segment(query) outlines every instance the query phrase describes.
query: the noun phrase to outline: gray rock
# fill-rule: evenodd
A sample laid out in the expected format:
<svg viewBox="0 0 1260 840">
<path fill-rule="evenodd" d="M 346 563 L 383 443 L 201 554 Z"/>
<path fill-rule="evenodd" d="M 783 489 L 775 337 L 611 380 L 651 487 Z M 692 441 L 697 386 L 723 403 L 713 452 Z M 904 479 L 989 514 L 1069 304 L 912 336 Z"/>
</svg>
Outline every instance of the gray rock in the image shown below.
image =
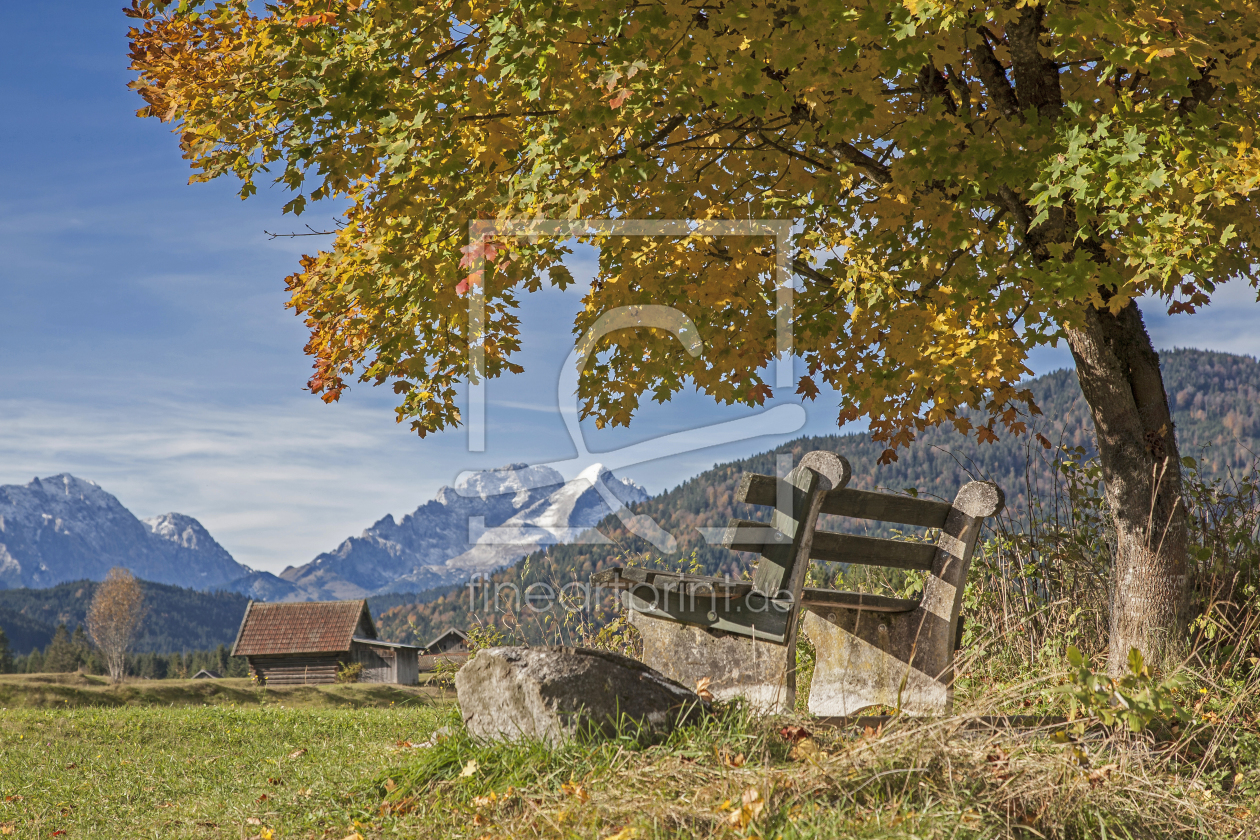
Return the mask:
<svg viewBox="0 0 1260 840">
<path fill-rule="evenodd" d="M 588 649 L 555 647 L 499 647 L 482 649 L 457 673 L 455 680 L 458 701 L 468 731 L 476 737 L 488 739 L 537 739 L 556 745 L 572 737 L 595 737 L 617 734 L 619 722 L 624 733 L 642 727 L 642 734 L 658 736 L 704 712 L 705 704 L 697 694 L 638 661 L 619 654 Z"/>
</svg>

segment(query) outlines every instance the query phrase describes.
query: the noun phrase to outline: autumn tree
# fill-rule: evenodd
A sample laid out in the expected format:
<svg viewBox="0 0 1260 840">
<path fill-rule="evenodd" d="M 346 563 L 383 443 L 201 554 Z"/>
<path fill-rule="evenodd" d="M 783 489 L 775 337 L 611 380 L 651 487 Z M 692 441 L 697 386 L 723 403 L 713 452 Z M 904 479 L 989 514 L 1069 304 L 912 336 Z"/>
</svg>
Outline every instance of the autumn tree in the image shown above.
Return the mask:
<svg viewBox="0 0 1260 840">
<path fill-rule="evenodd" d="M 458 423 L 457 386 L 466 377 L 518 371 L 518 297 L 547 283 L 567 286 L 564 239 L 467 240 L 473 219 L 790 219 L 794 353 L 804 362 L 796 393 L 812 398 L 824 382 L 838 390 L 840 423 L 866 416 L 890 459 L 928 425 L 949 424 L 984 441 L 1023 430 L 1036 407 L 1021 383 L 1032 347 L 1066 341 L 1094 419 L 1118 547 L 1110 644 L 1112 668 L 1122 667 L 1131 645 L 1153 658 L 1180 639 L 1186 605 L 1187 555 L 1180 458 L 1159 364 L 1136 301 L 1153 294 L 1175 312 L 1192 312 L 1231 276 L 1254 278 L 1257 70 L 1260 12 L 1239 0 L 942 3 L 937 0 L 698 0 L 626 2 L 615 0 L 285 0 L 256 15 L 250 3 L 134 0 L 131 60 L 145 115 L 174 123 L 195 181 L 237 175 L 248 197 L 264 177 L 296 193 L 285 209 L 300 214 L 307 201 L 338 197 L 348 206 L 331 240 L 287 280 L 291 304 L 310 328 L 311 390 L 331 402 L 354 380 L 393 384 L 401 414 L 421 435 Z M 600 237 L 599 271 L 574 328 L 581 332 L 613 307 L 662 303 L 689 315 L 705 346 L 696 357 L 664 331 L 624 330 L 605 337 L 579 383 L 583 409 L 599 423 L 627 423 L 644 393 L 663 401 L 689 382 L 721 402 L 760 403 L 772 393 L 761 372 L 776 353 L 776 246 L 767 238 L 691 234 L 666 239 Z M 485 294 L 484 332 L 471 336 L 465 296 Z M 469 337 L 485 341 L 484 370 L 470 369 Z"/>
<path fill-rule="evenodd" d="M 112 681 L 119 684 L 126 674 L 126 653 L 135 638 L 144 614 L 143 593 L 138 582 L 128 570 L 116 567 L 109 570 L 105 579 L 97 587 L 87 613 L 88 633 L 104 659 L 106 668 Z"/>
</svg>

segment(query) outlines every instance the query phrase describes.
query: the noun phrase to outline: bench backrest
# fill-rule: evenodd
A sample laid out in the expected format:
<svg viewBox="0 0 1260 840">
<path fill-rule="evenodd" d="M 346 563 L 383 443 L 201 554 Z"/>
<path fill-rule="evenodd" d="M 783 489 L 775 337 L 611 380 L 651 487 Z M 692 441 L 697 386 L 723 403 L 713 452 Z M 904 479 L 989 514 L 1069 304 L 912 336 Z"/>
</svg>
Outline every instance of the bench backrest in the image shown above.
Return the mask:
<svg viewBox="0 0 1260 840">
<path fill-rule="evenodd" d="M 754 573 L 754 588 L 766 594 L 786 592 L 799 599 L 810 560 L 882 566 L 931 572 L 923 594 L 923 604 L 960 600 L 967 569 L 984 519 L 1001 511 L 1005 500 L 1000 489 L 992 482 L 970 482 L 958 491 L 954 504 L 847 488 L 852 469 L 845 458 L 828 452 L 810 452 L 786 478 L 753 474 L 744 475 L 735 500 L 775 508 L 770 524 L 733 519 L 722 544 L 734 550 L 757 551 L 763 555 Z M 891 523 L 941 529 L 936 545 L 916 543 L 820 530 L 814 527 L 819 513 Z M 825 479 L 826 488 L 808 478 L 811 473 Z M 957 616 L 956 603 L 952 609 L 942 602 L 939 606 Z"/>
</svg>

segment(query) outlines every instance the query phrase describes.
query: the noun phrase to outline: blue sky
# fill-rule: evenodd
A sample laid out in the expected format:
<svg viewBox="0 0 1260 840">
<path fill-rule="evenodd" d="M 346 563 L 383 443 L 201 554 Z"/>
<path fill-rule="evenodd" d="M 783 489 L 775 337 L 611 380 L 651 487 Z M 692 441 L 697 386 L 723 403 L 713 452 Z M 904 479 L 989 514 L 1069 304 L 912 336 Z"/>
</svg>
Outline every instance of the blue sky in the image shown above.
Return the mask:
<svg viewBox="0 0 1260 840">
<path fill-rule="evenodd" d="M 133 116 L 141 101 L 127 90 L 126 29 L 119 2 L 66 1 L 42 4 L 5 3 L 0 13 L 0 329 L 0 484 L 23 482 L 66 471 L 96 481 L 141 517 L 175 510 L 197 517 L 239 561 L 271 571 L 307 561 L 386 514 L 408 513 L 463 470 L 571 458 L 576 452 L 554 407 L 557 372 L 572 344 L 569 329 L 577 295 L 549 292 L 528 302 L 524 314 L 526 375 L 489 383 L 487 452 L 470 456 L 462 429 L 420 440 L 394 421 L 392 392 L 359 386 L 331 407 L 301 390 L 309 374 L 301 322 L 284 308 L 283 281 L 310 240 L 269 240 L 262 232 L 330 222 L 331 211 L 309 210 L 299 221 L 279 215 L 283 197 L 277 190 L 241 203 L 231 182 L 192 186 L 169 127 Z M 1248 288 L 1231 283 L 1204 314 L 1170 318 L 1147 306 L 1148 323 L 1157 347 L 1188 346 L 1260 354 L 1260 307 Z M 693 395 L 643 411 L 630 431 L 587 432 L 587 448 L 597 452 L 759 412 L 719 407 Z M 713 464 L 768 448 L 793 434 L 769 435 L 625 468 L 621 473 L 658 492 Z M 806 433 L 834 431 L 835 402 L 822 399 L 807 406 Z M 1038 373 L 1071 364 L 1062 348 L 1042 350 L 1032 361 Z"/>
</svg>

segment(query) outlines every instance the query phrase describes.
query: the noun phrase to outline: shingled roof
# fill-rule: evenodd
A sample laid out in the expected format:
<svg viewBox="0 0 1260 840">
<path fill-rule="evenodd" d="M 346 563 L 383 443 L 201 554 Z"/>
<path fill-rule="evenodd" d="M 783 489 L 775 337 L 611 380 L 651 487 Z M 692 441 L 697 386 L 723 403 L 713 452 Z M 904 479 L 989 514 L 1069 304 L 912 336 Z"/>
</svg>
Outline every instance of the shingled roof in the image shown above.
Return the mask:
<svg viewBox="0 0 1260 840">
<path fill-rule="evenodd" d="M 271 603 L 251 601 L 248 606 L 232 650 L 233 656 L 259 656 L 304 653 L 324 653 L 348 651 L 355 636 L 375 639 L 377 635 L 366 600 L 323 602 Z"/>
</svg>

